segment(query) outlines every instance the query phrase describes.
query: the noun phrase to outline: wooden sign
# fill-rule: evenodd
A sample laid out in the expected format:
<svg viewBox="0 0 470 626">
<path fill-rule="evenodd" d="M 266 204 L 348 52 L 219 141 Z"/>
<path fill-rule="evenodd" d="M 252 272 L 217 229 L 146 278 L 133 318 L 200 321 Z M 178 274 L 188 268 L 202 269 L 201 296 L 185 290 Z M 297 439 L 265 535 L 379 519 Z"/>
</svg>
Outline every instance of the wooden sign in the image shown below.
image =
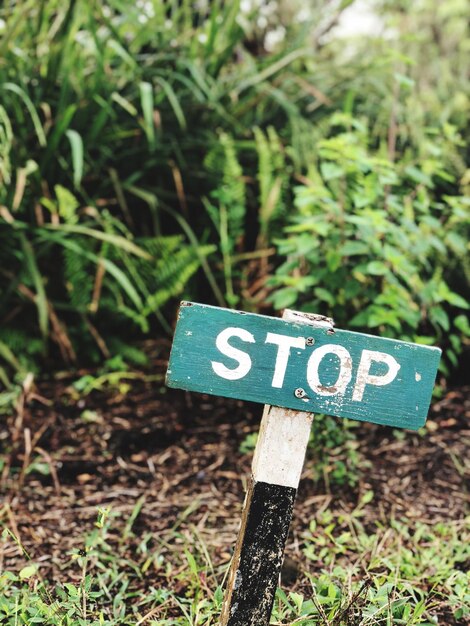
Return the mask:
<svg viewBox="0 0 470 626">
<path fill-rule="evenodd" d="M 315 411 L 359 420 L 415 429 L 424 425 L 441 351 L 434 348 L 335 329 L 331 319 L 316 315 L 286 310 L 280 319 L 182 301 L 167 374 L 167 384 L 173 387 L 264 403 L 265 407 L 252 465 L 252 472 L 243 509 L 241 525 L 231 564 L 219 626 L 268 626 L 273 604 L 296 494 Z"/>
<path fill-rule="evenodd" d="M 295 312 L 290 321 L 182 301 L 167 376 L 167 384 L 172 387 L 263 403 L 308 412 L 316 412 L 403 428 L 418 429 L 425 423 L 441 353 L 441 349 L 364 334 L 334 329 L 331 324 L 316 320 L 319 316 L 304 315 L 310 322 L 295 321 Z"/>
</svg>

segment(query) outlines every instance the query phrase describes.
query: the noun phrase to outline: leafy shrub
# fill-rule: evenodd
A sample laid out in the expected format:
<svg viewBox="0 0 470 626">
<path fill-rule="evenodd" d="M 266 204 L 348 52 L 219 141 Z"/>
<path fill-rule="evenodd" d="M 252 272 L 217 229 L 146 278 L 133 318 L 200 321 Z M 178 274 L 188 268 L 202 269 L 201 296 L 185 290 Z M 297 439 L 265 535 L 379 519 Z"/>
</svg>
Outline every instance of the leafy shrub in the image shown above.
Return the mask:
<svg viewBox="0 0 470 626">
<path fill-rule="evenodd" d="M 285 259 L 269 282 L 276 288 L 271 298 L 276 309 L 294 305 L 333 316 L 339 326 L 379 330 L 382 335 L 420 342 L 448 344 L 447 357 L 454 366 L 461 346 L 461 335 L 470 336 L 463 311 L 470 308 L 464 297 L 454 290 L 452 283 L 456 275 L 465 275 L 466 265 L 469 202 L 467 198 L 437 192 L 439 182 L 452 180 L 451 174 L 441 165 L 447 142 L 455 140 L 454 128 L 447 128 L 447 134 L 438 138 L 430 133 L 425 153 L 419 162 L 406 156 L 394 163 L 382 149 L 374 147 L 365 122 L 344 114 L 334 114 L 330 120 L 328 137 L 318 142 L 318 160 L 310 168 L 305 183 L 295 188 L 295 205 L 298 211 L 284 228 L 285 237 L 277 241 L 279 255 Z"/>
<path fill-rule="evenodd" d="M 461 31 L 464 11 L 459 1 L 431 11 L 429 2 L 405 4 L 409 19 L 392 3 L 377 3 L 384 24 L 393 27 L 393 37 L 368 37 L 347 44 L 331 35 L 336 21 L 352 2 L 333 3 L 325 0 L 306 10 L 302 3 L 235 3 L 151 2 L 135 4 L 112 0 L 37 3 L 26 0 L 13 0 L 0 8 L 0 252 L 1 378 L 5 385 L 8 370 L 30 368 L 52 348 L 69 364 L 76 357 L 107 358 L 117 344 L 156 328 L 169 330 L 176 297 L 181 295 L 257 311 L 286 306 L 329 309 L 340 324 L 380 330 L 384 334 L 437 342 L 449 336 L 453 364 L 468 331 L 461 274 L 470 270 L 464 258 L 465 218 L 468 210 L 458 186 L 467 180 L 459 131 L 465 126 L 465 39 Z"/>
<path fill-rule="evenodd" d="M 238 3 L 195 8 L 192 2 L 132 5 L 116 1 L 31 3 L 18 0 L 1 7 L 0 116 L 0 276 L 2 328 L 0 338 L 29 368 L 54 345 L 66 364 L 84 355 L 90 358 L 107 357 L 116 336 L 134 337 L 150 330 L 152 317 L 166 330 L 170 329 L 163 307 L 171 298 L 196 291 L 188 282 L 201 267 L 209 287 L 209 296 L 222 305 L 238 303 L 234 254 L 243 251 L 247 211 L 242 157 L 235 136 L 247 141 L 245 152 L 257 152 L 251 126 L 266 119 L 280 128 L 286 123 L 286 107 L 295 112 L 296 107 L 278 92 L 263 96 L 263 103 L 253 106 L 275 77 L 306 54 L 298 48 L 268 57 L 252 57 L 245 45 L 246 31 L 238 18 Z M 11 369 L 13 360 L 3 351 L 2 361 Z M 274 145 L 276 132 L 268 131 L 270 145 Z M 219 249 L 211 264 L 206 257 Z M 257 136 L 261 146 L 263 134 L 260 129 Z"/>
</svg>

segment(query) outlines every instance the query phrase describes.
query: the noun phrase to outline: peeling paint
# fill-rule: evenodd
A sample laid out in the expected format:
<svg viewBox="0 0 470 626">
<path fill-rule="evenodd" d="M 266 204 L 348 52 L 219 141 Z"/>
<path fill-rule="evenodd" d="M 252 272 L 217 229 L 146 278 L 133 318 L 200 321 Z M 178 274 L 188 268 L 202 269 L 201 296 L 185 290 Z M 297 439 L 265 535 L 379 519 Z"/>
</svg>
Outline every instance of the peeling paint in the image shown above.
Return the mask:
<svg viewBox="0 0 470 626">
<path fill-rule="evenodd" d="M 220 626 L 255 626 L 268 625 L 281 566 L 284 548 L 289 528 L 296 493 L 295 489 L 253 481 L 249 488 L 243 514 L 242 526 L 235 551 L 229 576 L 229 582 L 220 622 Z"/>
<path fill-rule="evenodd" d="M 237 570 L 235 575 L 234 588 L 234 589 L 238 589 L 241 585 L 243 580 L 243 578 L 242 574 L 240 570 Z"/>
<path fill-rule="evenodd" d="M 323 327 L 333 331 L 334 322 L 333 318 L 331 318 L 318 314 L 302 312 L 286 309 L 283 314 L 283 319 L 290 322 L 299 323 L 303 325 L 315 326 L 319 328 Z"/>
</svg>

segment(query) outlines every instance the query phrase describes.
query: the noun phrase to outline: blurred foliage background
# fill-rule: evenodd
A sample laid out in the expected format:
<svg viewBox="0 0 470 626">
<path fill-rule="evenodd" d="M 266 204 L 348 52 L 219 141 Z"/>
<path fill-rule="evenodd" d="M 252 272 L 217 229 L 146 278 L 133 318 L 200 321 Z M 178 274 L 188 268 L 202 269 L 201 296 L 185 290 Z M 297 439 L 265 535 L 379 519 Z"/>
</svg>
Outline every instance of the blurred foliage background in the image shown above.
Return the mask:
<svg viewBox="0 0 470 626">
<path fill-rule="evenodd" d="M 126 364 L 144 364 L 145 354 L 135 346 L 142 337 L 170 332 L 180 297 L 269 314 L 286 306 L 333 316 L 340 327 L 441 346 L 445 351 L 443 374 L 450 373 L 469 344 L 468 304 L 470 265 L 468 254 L 470 173 L 465 158 L 469 97 L 467 76 L 469 48 L 465 0 L 370 0 L 311 0 L 307 3 L 282 0 L 136 0 L 5 0 L 0 11 L 0 385 L 11 394 L 27 372 L 120 358 Z"/>
</svg>

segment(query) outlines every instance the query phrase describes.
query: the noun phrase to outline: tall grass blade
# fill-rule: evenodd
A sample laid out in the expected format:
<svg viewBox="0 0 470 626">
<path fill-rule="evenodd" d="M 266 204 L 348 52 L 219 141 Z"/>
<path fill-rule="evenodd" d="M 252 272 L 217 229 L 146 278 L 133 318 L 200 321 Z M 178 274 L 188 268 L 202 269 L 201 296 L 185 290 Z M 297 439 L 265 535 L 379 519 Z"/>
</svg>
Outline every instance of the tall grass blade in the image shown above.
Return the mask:
<svg viewBox="0 0 470 626">
<path fill-rule="evenodd" d="M 161 77 L 156 76 L 155 80 L 163 89 L 166 95 L 181 128 L 181 129 L 185 130 L 187 126 L 186 119 L 184 113 L 177 96 L 170 83 Z"/>
<path fill-rule="evenodd" d="M 42 277 L 37 264 L 33 247 L 30 242 L 24 234 L 20 233 L 19 236 L 24 257 L 30 276 L 35 287 L 36 293 L 35 303 L 38 310 L 39 326 L 42 335 L 45 339 L 48 334 L 48 302 Z"/>
<path fill-rule="evenodd" d="M 124 237 L 79 225 L 65 224 L 46 224 L 44 228 L 55 231 L 61 231 L 69 233 L 74 233 L 84 235 L 103 241 L 113 244 L 113 245 L 139 257 L 149 260 L 151 260 L 152 256 L 140 247 L 135 244 Z"/>
<path fill-rule="evenodd" d="M 59 145 L 59 143 L 65 133 L 69 127 L 72 120 L 77 110 L 78 106 L 77 104 L 72 104 L 67 106 L 56 123 L 49 139 L 44 157 L 41 164 L 41 170 L 44 171 L 53 157 Z"/>
<path fill-rule="evenodd" d="M 195 250 L 197 254 L 204 272 L 217 301 L 220 306 L 226 306 L 226 301 L 217 283 L 216 279 L 208 262 L 204 255 L 201 254 L 199 250 L 199 243 L 197 238 L 189 224 L 179 213 L 168 207 L 162 205 L 161 208 L 167 212 L 177 221 Z"/>
<path fill-rule="evenodd" d="M 153 148 L 155 145 L 155 130 L 153 114 L 154 108 L 153 89 L 151 84 L 147 82 L 141 82 L 139 86 L 140 88 L 140 96 L 144 119 L 144 130 L 150 147 Z"/>
<path fill-rule="evenodd" d="M 70 129 L 66 131 L 66 135 L 68 138 L 71 146 L 73 171 L 73 181 L 75 189 L 79 187 L 83 176 L 84 160 L 84 154 L 83 141 L 81 135 L 75 130 Z"/>
<path fill-rule="evenodd" d="M 300 48 L 302 49 L 295 50 L 287 54 L 258 73 L 242 81 L 235 91 L 239 97 L 246 89 L 253 87 L 265 81 L 298 59 L 310 55 L 311 51 L 306 48 Z"/>
<path fill-rule="evenodd" d="M 47 143 L 46 136 L 37 112 L 32 101 L 26 92 L 19 86 L 10 82 L 8 82 L 3 84 L 3 89 L 14 93 L 20 97 L 24 103 L 31 117 L 39 142 L 42 147 L 45 147 Z"/>
<path fill-rule="evenodd" d="M 92 261 L 97 265 L 101 263 L 107 272 L 112 275 L 135 306 L 139 312 L 143 307 L 143 301 L 139 294 L 126 275 L 115 263 L 108 259 L 100 257 L 89 251 L 83 249 L 79 244 L 72 240 L 64 238 L 54 238 L 53 240 L 59 245 L 74 251 L 77 255 L 85 257 Z"/>
<path fill-rule="evenodd" d="M 17 371 L 20 371 L 22 368 L 20 363 L 11 350 L 7 344 L 0 340 L 0 357 L 9 364 Z"/>
</svg>

